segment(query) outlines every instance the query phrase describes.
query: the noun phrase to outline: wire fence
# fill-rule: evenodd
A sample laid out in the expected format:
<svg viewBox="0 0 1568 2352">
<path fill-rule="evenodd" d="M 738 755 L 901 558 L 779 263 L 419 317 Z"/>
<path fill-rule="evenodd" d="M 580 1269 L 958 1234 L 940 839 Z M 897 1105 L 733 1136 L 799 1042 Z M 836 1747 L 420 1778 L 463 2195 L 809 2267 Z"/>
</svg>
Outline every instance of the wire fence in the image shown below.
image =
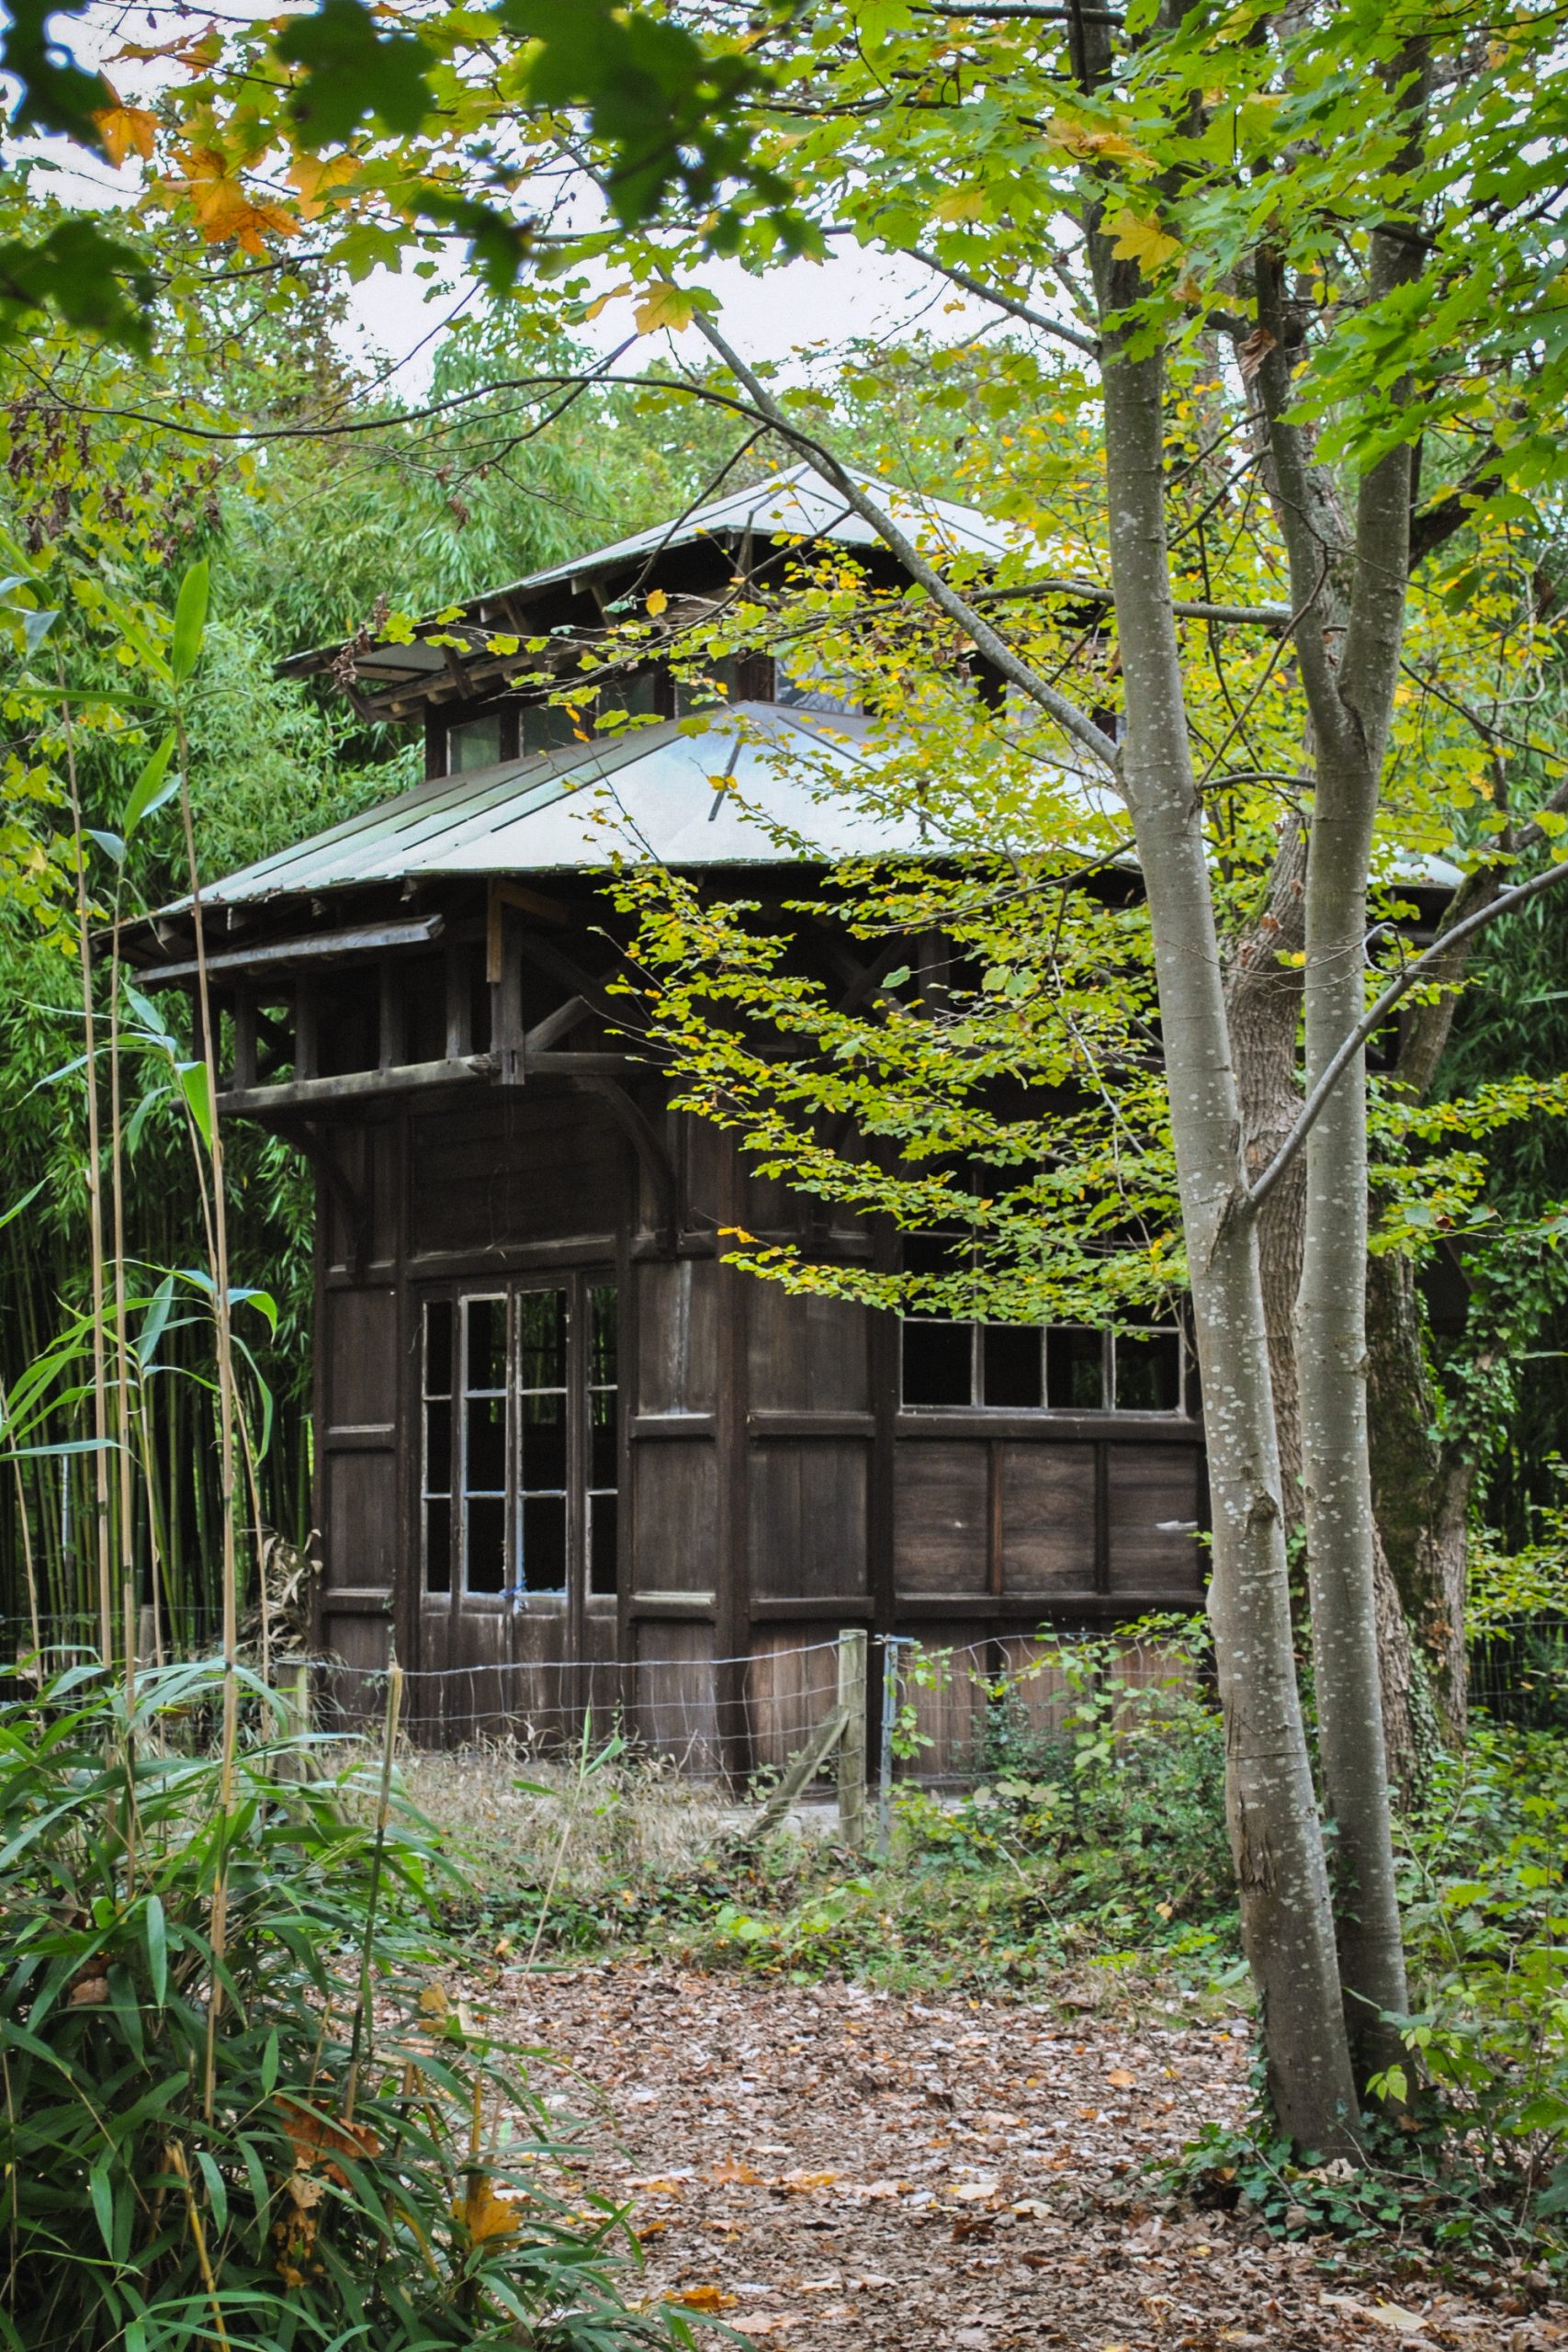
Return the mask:
<svg viewBox="0 0 1568 2352">
<path fill-rule="evenodd" d="M 402 1669 L 401 1735 L 409 1747 L 551 1760 L 613 1739 L 684 1777 L 711 1781 L 776 1777 L 799 1757 L 844 1698 L 841 1642 L 774 1640 L 736 1657 L 707 1657 L 696 1627 L 648 1629 L 648 1650 L 628 1657 L 502 1657 Z M 1096 1676 L 1131 1690 L 1164 1688 L 1201 1699 L 1213 1691 L 1202 1647 L 1175 1622 L 1149 1637 L 1066 1625 L 950 1646 L 873 1634 L 862 1699 L 897 1778 L 933 1785 L 967 1785 L 1032 1758 L 1038 1768 L 1068 1736 L 1070 1714 Z M 1470 1702 L 1475 1712 L 1518 1727 L 1568 1733 L 1568 1617 L 1537 1614 L 1491 1625 L 1470 1647 Z M 280 1690 L 280 1718 L 352 1737 L 384 1717 L 389 1669 L 337 1657 L 274 1652 L 266 1678 Z M 161 1656 L 213 1656 L 220 1630 L 216 1619 L 197 1614 L 161 1631 Z M 96 1656 L 96 1620 L 51 1619 L 44 1646 L 60 1662 Z M 30 1621 L 0 1617 L 0 1644 L 18 1660 L 33 1650 Z"/>
</svg>

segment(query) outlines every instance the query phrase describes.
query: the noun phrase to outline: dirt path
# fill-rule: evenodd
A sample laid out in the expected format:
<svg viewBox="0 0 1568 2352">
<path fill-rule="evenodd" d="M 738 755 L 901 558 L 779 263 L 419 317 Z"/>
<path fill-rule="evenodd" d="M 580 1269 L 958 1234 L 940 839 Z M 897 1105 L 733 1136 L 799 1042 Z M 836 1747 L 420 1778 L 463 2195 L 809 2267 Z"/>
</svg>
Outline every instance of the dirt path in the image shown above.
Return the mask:
<svg viewBox="0 0 1568 2352">
<path fill-rule="evenodd" d="M 1089 2352 L 1217 2352 L 1220 2346 L 1267 2346 L 1273 2352 L 1409 2344 L 1524 2352 L 1568 2342 L 1568 2306 L 1534 2312 L 1447 2295 L 1404 2265 L 1378 2280 L 1358 2264 L 1325 2268 L 1333 2249 L 1283 2247 L 1219 2212 L 1172 2225 L 1152 2212 L 1137 2167 L 1147 2154 L 1179 2146 L 1203 2119 L 1234 2117 L 1245 2092 L 1248 2042 L 1172 2017 L 1168 2027 L 1123 2029 L 1094 2018 L 1071 2025 L 1028 2007 L 895 1997 L 838 1984 L 807 1987 L 620 1963 L 502 1985 L 486 2002 L 523 2039 L 546 2044 L 579 2073 L 549 2096 L 581 2116 L 604 2094 L 592 2174 L 604 2189 L 635 2198 L 649 2292 L 681 2296 L 784 2352 L 990 2352 L 1033 2345 Z"/>
</svg>

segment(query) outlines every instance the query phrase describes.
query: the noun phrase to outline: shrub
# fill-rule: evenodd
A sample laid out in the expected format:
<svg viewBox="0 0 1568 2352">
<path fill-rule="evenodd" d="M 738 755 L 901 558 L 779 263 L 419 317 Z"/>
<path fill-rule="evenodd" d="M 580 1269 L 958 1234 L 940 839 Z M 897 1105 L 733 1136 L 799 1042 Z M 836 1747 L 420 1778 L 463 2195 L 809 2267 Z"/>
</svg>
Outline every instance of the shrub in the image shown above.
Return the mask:
<svg viewBox="0 0 1568 2352">
<path fill-rule="evenodd" d="M 279 1777 L 280 1753 L 254 1739 L 225 1765 L 175 1743 L 221 1690 L 212 1666 L 183 1666 L 140 1676 L 133 1701 L 95 1668 L 74 1668 L 0 1702 L 0 1929 L 7 1969 L 0 1998 L 6 2140 L 0 2231 L 8 2273 L 0 2338 L 21 2352 L 174 2352 L 202 2341 L 284 2351 L 325 2345 L 398 2352 L 524 2340 L 554 2352 L 592 2352 L 690 2334 L 674 2315 L 636 2316 L 615 2286 L 617 2211 L 563 2176 L 544 2109 L 439 1978 L 421 1916 L 434 1856 L 419 1827 L 387 1806 L 341 1805 L 334 1786 Z"/>
</svg>

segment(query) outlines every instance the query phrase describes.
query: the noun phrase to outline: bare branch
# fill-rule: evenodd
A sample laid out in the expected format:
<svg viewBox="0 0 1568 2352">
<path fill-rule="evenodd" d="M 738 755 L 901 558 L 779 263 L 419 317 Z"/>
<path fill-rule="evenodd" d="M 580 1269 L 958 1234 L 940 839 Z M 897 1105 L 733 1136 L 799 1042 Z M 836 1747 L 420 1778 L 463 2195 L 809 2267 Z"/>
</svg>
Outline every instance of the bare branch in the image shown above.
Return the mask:
<svg viewBox="0 0 1568 2352">
<path fill-rule="evenodd" d="M 1097 338 L 1052 318 L 1001 289 L 989 285 L 957 267 L 943 262 L 923 249 L 912 249 L 912 257 L 972 295 L 1061 340 L 1089 357 L 1097 358 L 1100 351 Z"/>
</svg>

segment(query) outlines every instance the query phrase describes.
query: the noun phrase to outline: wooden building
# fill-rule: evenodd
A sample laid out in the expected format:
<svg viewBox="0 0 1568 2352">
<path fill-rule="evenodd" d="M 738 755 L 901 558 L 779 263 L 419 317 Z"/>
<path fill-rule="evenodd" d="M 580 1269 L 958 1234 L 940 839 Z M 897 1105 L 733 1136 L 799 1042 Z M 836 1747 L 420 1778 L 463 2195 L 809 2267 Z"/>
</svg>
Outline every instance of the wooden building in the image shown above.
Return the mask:
<svg viewBox="0 0 1568 2352">
<path fill-rule="evenodd" d="M 829 487 L 804 469 L 653 533 L 482 598 L 433 636 L 358 651 L 347 686 L 363 710 L 424 728 L 427 781 L 331 831 L 203 889 L 204 941 L 224 1035 L 223 1114 L 262 1121 L 306 1151 L 318 1172 L 316 1414 L 321 1644 L 355 1673 L 380 1668 L 393 1636 L 427 1729 L 556 1724 L 625 1706 L 643 1737 L 740 1771 L 787 1752 L 807 1714 L 813 1645 L 852 1624 L 1020 1659 L 1043 1623 L 1096 1623 L 1201 1601 L 1204 1471 L 1194 1382 L 1178 1329 L 1128 1334 L 919 1322 L 786 1292 L 721 1263 L 721 1228 L 810 1233 L 814 1249 L 896 1263 L 899 1241 L 754 1178 L 727 1134 L 671 1111 L 658 1070 L 627 1054 L 604 989 L 616 966 L 616 921 L 602 888 L 607 838 L 763 899 L 787 899 L 804 878 L 745 806 L 789 796 L 757 744 L 794 729 L 846 766 L 863 755 L 867 721 L 750 657 L 727 682 L 758 741 L 741 741 L 723 707 L 702 735 L 682 734 L 671 676 L 651 662 L 626 683 L 625 702 L 657 723 L 584 740 L 563 712 L 508 691 L 520 662 L 486 650 L 494 635 L 596 634 L 621 601 L 662 587 L 674 620 L 758 562 L 779 533 L 847 539 L 885 561 Z M 129 935 L 145 982 L 193 986 L 196 943 L 188 904 Z M 810 950 L 853 1003 L 891 967 L 824 933 Z M 930 504 L 921 527 L 986 546 L 980 518 Z M 961 1682 L 934 1726 L 951 1761 L 970 1736 Z M 874 844 L 866 820 L 844 817 L 828 851 Z"/>
</svg>

